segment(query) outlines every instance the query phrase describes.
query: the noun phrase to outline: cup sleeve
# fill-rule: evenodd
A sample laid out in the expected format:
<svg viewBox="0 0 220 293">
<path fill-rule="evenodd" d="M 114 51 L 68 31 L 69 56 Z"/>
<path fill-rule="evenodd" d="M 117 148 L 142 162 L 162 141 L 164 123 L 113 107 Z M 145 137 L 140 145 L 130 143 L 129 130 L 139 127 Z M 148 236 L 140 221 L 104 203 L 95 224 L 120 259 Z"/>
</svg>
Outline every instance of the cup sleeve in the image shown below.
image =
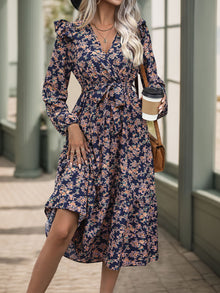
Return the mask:
<svg viewBox="0 0 220 293">
<path fill-rule="evenodd" d="M 66 102 L 68 95 L 68 85 L 70 77 L 71 69 L 71 64 L 68 60 L 68 47 L 65 38 L 58 34 L 57 34 L 54 45 L 51 58 L 46 73 L 45 79 L 43 84 L 42 97 L 46 107 L 46 112 L 52 123 L 60 134 L 64 136 L 68 133 L 68 126 L 73 123 L 78 123 L 78 118 L 76 114 L 69 112 L 68 106 Z"/>
<path fill-rule="evenodd" d="M 168 111 L 168 104 L 166 90 L 165 82 L 160 78 L 157 72 L 157 66 L 155 58 L 152 47 L 152 43 L 150 33 L 147 25 L 145 20 L 142 17 L 138 24 L 140 33 L 141 41 L 141 42 L 143 46 L 143 63 L 147 77 L 149 83 L 149 87 L 151 87 L 162 88 L 165 98 L 165 104 L 163 108 L 162 109 L 161 113 L 158 114 L 157 119 L 159 119 L 167 115 Z M 141 75 L 141 80 L 143 85 L 144 85 L 144 81 Z"/>
</svg>

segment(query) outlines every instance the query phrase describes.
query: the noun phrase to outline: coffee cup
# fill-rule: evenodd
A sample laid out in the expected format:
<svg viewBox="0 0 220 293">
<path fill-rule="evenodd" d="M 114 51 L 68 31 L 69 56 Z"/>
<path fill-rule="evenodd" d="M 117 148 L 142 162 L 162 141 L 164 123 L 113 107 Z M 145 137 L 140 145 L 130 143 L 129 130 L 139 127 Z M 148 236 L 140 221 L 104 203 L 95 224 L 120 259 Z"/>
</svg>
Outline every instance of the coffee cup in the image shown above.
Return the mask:
<svg viewBox="0 0 220 293">
<path fill-rule="evenodd" d="M 164 95 L 163 89 L 161 88 L 145 87 L 142 92 L 143 99 L 142 100 L 142 118 L 146 120 L 151 121 L 157 120 L 157 118 L 159 111 L 158 106 L 159 106 Z"/>
</svg>

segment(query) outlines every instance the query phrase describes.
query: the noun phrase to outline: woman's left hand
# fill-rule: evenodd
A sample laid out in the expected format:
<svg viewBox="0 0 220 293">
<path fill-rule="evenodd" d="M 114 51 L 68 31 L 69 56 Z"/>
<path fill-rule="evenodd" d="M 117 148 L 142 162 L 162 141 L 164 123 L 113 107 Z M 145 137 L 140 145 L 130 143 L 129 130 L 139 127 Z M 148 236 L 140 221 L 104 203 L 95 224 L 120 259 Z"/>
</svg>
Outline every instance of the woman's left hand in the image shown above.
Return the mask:
<svg viewBox="0 0 220 293">
<path fill-rule="evenodd" d="M 162 111 L 162 110 L 165 106 L 166 100 L 166 96 L 162 96 L 164 97 L 161 99 L 161 102 L 159 106 L 158 107 L 159 111 L 158 113 L 159 115 Z"/>
</svg>

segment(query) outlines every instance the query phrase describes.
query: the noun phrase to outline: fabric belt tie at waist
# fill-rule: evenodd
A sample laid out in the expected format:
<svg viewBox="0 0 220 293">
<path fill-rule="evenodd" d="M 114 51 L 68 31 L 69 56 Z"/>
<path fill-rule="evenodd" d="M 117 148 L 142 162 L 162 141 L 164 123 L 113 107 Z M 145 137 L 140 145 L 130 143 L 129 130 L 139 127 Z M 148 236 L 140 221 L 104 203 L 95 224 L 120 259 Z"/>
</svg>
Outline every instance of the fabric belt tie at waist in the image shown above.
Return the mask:
<svg viewBox="0 0 220 293">
<path fill-rule="evenodd" d="M 114 121 L 113 126 L 114 124 L 114 134 L 116 135 L 121 131 L 122 127 L 121 120 L 123 120 L 121 116 L 121 110 L 126 106 L 129 99 L 127 92 L 127 87 L 133 85 L 133 80 L 125 81 L 119 81 L 115 80 L 110 83 L 106 83 L 99 85 L 99 89 L 95 91 L 95 96 L 91 99 L 95 102 L 96 106 L 92 107 L 91 120 L 92 124 L 90 129 L 95 127 L 94 126 L 96 121 L 96 112 L 97 106 L 103 98 L 104 95 L 104 100 L 105 106 L 110 105 L 112 114 L 112 117 Z M 94 89 L 94 83 L 93 85 L 89 85 L 84 88 L 84 90 L 88 91 L 86 90 L 93 91 Z M 107 117 L 105 117 L 106 111 L 104 111 L 103 116 L 103 122 L 102 120 L 103 125 L 103 127 Z M 107 102 L 110 101 L 110 103 Z"/>
</svg>

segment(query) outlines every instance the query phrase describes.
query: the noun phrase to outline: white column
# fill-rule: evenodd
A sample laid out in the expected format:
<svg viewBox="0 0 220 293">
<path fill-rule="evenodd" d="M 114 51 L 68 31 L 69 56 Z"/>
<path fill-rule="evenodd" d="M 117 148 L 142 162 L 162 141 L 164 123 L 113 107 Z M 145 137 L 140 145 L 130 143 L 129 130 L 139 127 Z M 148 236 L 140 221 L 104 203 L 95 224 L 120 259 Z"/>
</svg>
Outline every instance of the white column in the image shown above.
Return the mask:
<svg viewBox="0 0 220 293">
<path fill-rule="evenodd" d="M 18 67 L 17 90 L 17 119 L 15 161 L 16 163 L 16 169 L 14 175 L 17 177 L 35 177 L 41 175 L 41 170 L 39 166 L 40 127 L 40 109 L 42 85 L 43 59 L 43 30 L 42 7 L 42 0 L 19 0 L 18 11 Z"/>
<path fill-rule="evenodd" d="M 216 18 L 217 0 L 208 1 L 204 0 L 182 0 L 181 11 L 182 16 L 181 33 L 181 89 L 180 112 L 179 174 L 179 238 L 182 245 L 188 249 L 192 249 L 193 221 L 193 212 L 192 191 L 198 189 L 212 189 L 213 185 L 214 153 L 215 141 L 216 85 L 216 35 L 217 23 Z"/>
<path fill-rule="evenodd" d="M 0 70 L 1 74 L 0 83 L 0 121 L 1 119 L 5 119 L 7 118 L 8 106 L 8 40 L 7 35 L 8 37 L 7 16 L 7 0 L 0 0 Z"/>
</svg>

